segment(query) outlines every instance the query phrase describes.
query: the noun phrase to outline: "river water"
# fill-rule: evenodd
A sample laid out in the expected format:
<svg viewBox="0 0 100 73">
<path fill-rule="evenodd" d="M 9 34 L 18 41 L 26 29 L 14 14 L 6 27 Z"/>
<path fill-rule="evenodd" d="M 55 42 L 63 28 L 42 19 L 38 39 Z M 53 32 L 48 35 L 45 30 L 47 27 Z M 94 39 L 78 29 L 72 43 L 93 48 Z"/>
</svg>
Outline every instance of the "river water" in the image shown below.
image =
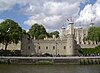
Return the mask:
<svg viewBox="0 0 100 73">
<path fill-rule="evenodd" d="M 100 73 L 100 65 L 14 65 L 0 64 L 0 73 Z"/>
</svg>

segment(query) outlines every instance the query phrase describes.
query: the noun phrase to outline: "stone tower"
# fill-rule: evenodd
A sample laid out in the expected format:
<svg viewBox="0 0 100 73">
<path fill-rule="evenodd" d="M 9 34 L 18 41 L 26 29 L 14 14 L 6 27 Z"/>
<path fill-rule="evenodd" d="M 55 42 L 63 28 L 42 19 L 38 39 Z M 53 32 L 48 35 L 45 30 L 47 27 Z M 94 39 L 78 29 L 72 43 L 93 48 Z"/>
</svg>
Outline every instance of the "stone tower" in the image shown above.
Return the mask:
<svg viewBox="0 0 100 73">
<path fill-rule="evenodd" d="M 67 46 L 66 53 L 69 57 L 70 56 L 74 55 L 74 47 L 75 49 L 74 45 L 74 41 L 75 43 L 74 38 L 74 27 L 73 26 L 74 22 L 73 24 L 72 22 L 68 24 L 68 31 L 69 31 L 67 35 Z"/>
<path fill-rule="evenodd" d="M 22 42 L 21 47 L 21 54 L 24 55 L 28 55 L 26 56 L 33 55 L 36 53 L 35 48 L 35 46 L 33 42 L 32 41 L 32 40 L 29 35 L 24 35 L 21 42 Z"/>
<path fill-rule="evenodd" d="M 68 33 L 66 34 L 74 34 L 74 23 L 73 22 L 69 22 L 68 27 Z"/>
<path fill-rule="evenodd" d="M 61 31 L 61 36 L 60 34 L 62 40 L 63 38 L 64 40 L 65 34 L 65 28 L 66 27 L 62 26 Z"/>
</svg>

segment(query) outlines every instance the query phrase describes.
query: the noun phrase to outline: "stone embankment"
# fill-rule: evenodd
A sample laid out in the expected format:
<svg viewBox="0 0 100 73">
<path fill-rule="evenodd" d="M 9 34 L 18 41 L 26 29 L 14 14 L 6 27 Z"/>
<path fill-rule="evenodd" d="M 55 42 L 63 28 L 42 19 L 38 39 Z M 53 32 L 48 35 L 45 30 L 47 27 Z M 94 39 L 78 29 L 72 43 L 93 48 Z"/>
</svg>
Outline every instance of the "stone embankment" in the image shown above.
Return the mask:
<svg viewBox="0 0 100 73">
<path fill-rule="evenodd" d="M 87 58 L 89 57 L 84 58 L 86 57 L 79 58 L 81 57 L 68 57 L 70 58 L 66 57 L 25 57 L 27 58 L 23 57 L 22 58 L 20 57 L 0 57 L 0 64 L 45 64 L 43 65 L 48 64 L 79 64 L 83 65 L 94 64 L 100 64 L 100 58 L 98 57 L 97 57 L 92 58 L 94 57 Z"/>
</svg>

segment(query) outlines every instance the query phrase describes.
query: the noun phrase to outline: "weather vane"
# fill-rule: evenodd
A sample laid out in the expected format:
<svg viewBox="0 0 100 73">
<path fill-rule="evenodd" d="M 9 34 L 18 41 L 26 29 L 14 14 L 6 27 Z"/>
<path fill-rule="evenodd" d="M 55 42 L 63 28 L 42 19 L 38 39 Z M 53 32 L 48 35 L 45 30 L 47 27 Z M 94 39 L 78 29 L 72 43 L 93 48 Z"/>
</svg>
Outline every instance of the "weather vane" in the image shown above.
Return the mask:
<svg viewBox="0 0 100 73">
<path fill-rule="evenodd" d="M 71 17 L 66 20 L 70 23 L 72 23 L 73 22 L 72 17 Z"/>
</svg>

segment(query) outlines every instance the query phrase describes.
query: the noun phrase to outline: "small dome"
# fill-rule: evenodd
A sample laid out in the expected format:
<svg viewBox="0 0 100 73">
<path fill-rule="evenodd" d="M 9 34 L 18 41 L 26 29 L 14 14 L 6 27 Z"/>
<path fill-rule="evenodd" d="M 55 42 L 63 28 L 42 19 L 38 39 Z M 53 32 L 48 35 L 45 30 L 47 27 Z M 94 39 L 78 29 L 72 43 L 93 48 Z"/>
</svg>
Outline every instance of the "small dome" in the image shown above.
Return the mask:
<svg viewBox="0 0 100 73">
<path fill-rule="evenodd" d="M 74 24 L 74 23 L 70 21 L 69 24 Z"/>
<path fill-rule="evenodd" d="M 92 27 L 94 26 L 94 23 L 90 23 L 89 26 Z"/>
<path fill-rule="evenodd" d="M 65 29 L 65 27 L 62 27 L 62 29 Z"/>
</svg>

